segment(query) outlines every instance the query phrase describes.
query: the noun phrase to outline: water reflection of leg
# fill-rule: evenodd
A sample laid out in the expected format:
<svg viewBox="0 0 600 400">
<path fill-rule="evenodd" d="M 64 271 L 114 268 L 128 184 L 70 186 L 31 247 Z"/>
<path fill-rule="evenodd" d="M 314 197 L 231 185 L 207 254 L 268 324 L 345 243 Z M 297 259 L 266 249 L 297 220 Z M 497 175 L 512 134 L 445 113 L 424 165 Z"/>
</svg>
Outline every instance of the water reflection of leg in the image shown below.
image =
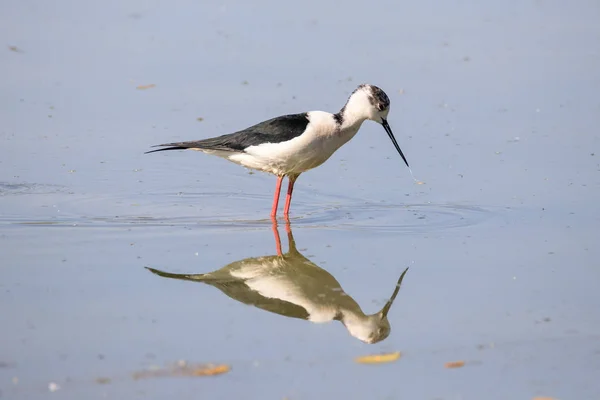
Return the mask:
<svg viewBox="0 0 600 400">
<path fill-rule="evenodd" d="M 272 229 L 275 239 L 276 249 L 278 257 L 279 256 L 283 255 L 282 254 L 281 242 L 278 230 L 278 226 L 277 221 L 275 217 L 273 217 L 272 220 Z"/>
<path fill-rule="evenodd" d="M 286 224 L 286 229 L 288 240 L 288 253 L 297 253 L 297 251 L 294 237 L 292 231 L 290 221 L 289 223 L 289 219 Z"/>
</svg>

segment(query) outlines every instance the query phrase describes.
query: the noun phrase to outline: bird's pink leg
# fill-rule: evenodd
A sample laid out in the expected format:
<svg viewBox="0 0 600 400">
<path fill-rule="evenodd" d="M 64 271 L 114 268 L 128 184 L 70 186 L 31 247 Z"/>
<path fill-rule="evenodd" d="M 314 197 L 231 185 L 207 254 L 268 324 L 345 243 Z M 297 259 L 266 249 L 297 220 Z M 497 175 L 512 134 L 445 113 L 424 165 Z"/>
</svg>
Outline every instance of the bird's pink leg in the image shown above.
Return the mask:
<svg viewBox="0 0 600 400">
<path fill-rule="evenodd" d="M 295 182 L 298 177 L 299 176 L 289 176 L 288 178 L 289 182 L 284 210 L 284 216 L 287 218 L 289 215 L 289 213 L 291 201 L 294 185 Z"/>
<path fill-rule="evenodd" d="M 271 216 L 272 218 L 276 217 L 278 205 L 283 177 L 284 176 L 278 176 L 278 180 L 277 180 L 273 203 L 272 208 Z"/>
</svg>

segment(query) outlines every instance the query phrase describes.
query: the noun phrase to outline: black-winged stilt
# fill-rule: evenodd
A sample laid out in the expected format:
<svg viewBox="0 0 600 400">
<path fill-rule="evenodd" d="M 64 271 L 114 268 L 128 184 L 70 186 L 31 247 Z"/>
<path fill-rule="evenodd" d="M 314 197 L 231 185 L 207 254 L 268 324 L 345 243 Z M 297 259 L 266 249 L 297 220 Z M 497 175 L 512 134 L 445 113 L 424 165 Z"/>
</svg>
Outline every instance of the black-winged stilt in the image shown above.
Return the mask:
<svg viewBox="0 0 600 400">
<path fill-rule="evenodd" d="M 169 150 L 182 150 L 189 149 L 219 156 L 245 167 L 273 174 L 278 177 L 272 208 L 271 217 L 276 216 L 283 177 L 288 176 L 289 183 L 283 215 L 288 218 L 294 184 L 301 173 L 321 165 L 339 148 L 353 138 L 365 120 L 372 120 L 382 125 L 407 167 L 408 163 L 397 142 L 387 121 L 390 104 L 388 96 L 378 87 L 362 83 L 350 96 L 343 108 L 336 114 L 320 111 L 313 111 L 276 117 L 237 132 L 203 140 L 162 144 L 152 147 L 165 147 L 145 153 Z"/>
</svg>

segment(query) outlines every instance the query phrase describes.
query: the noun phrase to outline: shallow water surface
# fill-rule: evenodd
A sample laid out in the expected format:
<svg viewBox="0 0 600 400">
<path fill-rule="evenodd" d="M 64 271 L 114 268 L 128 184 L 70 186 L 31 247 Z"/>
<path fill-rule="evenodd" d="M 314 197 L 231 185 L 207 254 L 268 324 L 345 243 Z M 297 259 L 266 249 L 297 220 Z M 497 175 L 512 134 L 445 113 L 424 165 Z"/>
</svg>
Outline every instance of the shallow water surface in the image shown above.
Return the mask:
<svg viewBox="0 0 600 400">
<path fill-rule="evenodd" d="M 14 2 L 0 5 L 0 35 L 6 42 L 0 59 L 0 399 L 85 398 L 489 399 L 524 398 L 591 399 L 600 397 L 600 307 L 599 282 L 600 170 L 600 72 L 600 10 L 595 2 L 423 3 L 380 3 L 378 13 L 368 18 L 363 3 L 308 2 L 299 7 L 276 2 L 224 3 L 183 1 L 175 4 L 133 1 L 91 4 Z M 289 225 L 280 219 L 275 227 L 268 217 L 276 179 L 194 151 L 143 155 L 154 144 L 225 134 L 277 115 L 315 109 L 337 111 L 358 82 L 380 85 L 391 98 L 390 124 L 419 181 L 417 185 L 380 127 L 370 121 L 324 165 L 299 177 Z M 358 364 L 356 357 L 401 352 L 397 361 L 376 365 Z M 446 362 L 465 361 L 461 368 L 446 368 Z M 176 373 L 193 364 L 188 375 Z"/>
</svg>

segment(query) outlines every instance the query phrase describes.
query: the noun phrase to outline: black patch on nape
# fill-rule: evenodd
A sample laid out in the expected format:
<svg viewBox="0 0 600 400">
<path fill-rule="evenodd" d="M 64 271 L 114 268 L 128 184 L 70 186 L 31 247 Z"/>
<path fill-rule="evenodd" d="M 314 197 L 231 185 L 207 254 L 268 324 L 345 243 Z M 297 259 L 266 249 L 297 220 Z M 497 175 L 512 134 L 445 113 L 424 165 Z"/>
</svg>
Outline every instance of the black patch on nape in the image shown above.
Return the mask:
<svg viewBox="0 0 600 400">
<path fill-rule="evenodd" d="M 342 125 L 343 121 L 343 114 L 345 110 L 345 106 L 337 113 L 332 115 L 337 125 Z"/>
<path fill-rule="evenodd" d="M 390 101 L 386 93 L 381 89 L 373 85 L 369 85 L 371 90 L 371 94 L 370 99 L 372 104 L 377 107 L 379 111 L 382 111 L 389 107 Z"/>
</svg>

